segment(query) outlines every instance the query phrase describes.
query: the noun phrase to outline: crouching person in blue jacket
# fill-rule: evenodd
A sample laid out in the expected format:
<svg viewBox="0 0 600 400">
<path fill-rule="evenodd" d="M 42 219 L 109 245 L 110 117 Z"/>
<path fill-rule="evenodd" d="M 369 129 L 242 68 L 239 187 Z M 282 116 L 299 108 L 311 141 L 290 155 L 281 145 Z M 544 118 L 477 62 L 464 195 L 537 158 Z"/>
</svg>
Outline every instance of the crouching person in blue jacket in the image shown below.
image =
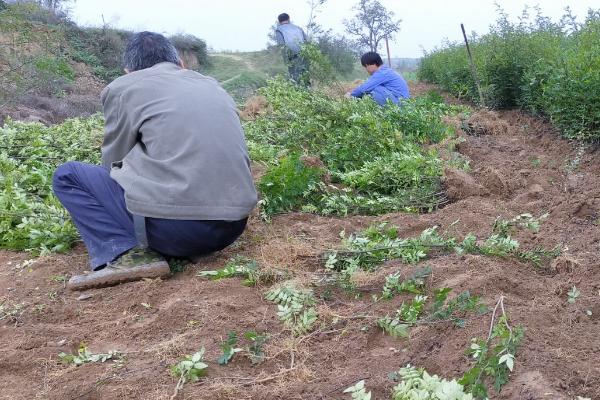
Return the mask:
<svg viewBox="0 0 600 400">
<path fill-rule="evenodd" d="M 379 54 L 375 52 L 368 52 L 361 56 L 361 64 L 371 76 L 368 80 L 350 92 L 346 93 L 346 98 L 355 97 L 360 98 L 366 95 L 370 95 L 379 105 L 385 105 L 388 100 L 395 104 L 399 104 L 402 100 L 410 98 L 409 89 L 407 83 L 401 75 L 387 66 L 383 65 L 383 62 Z"/>
<path fill-rule="evenodd" d="M 93 165 L 72 161 L 60 166 L 53 176 L 53 187 L 55 194 L 70 214 L 88 251 L 92 271 L 87 274 L 73 276 L 67 285 L 74 290 L 106 286 L 134 280 L 168 276 L 170 272 L 165 256 L 193 258 L 222 249 L 237 239 L 245 229 L 247 218 L 257 201 L 243 130 L 233 100 L 214 79 L 184 68 L 175 48 L 163 35 L 150 32 L 139 32 L 130 39 L 124 54 L 125 75 L 116 79 L 103 90 L 101 97 L 106 122 L 102 148 L 102 165 Z"/>
</svg>

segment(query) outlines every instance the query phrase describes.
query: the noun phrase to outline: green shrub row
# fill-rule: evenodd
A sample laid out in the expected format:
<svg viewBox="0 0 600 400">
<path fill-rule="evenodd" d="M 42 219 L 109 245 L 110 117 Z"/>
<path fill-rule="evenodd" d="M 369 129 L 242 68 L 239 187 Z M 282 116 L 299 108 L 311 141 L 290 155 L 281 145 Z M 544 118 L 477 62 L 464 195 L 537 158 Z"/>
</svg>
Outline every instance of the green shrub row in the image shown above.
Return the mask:
<svg viewBox="0 0 600 400">
<path fill-rule="evenodd" d="M 507 15 L 499 9 L 500 16 L 490 32 L 480 37 L 474 36 L 469 40 L 487 106 L 498 108 L 519 107 L 538 115 L 546 116 L 563 131 L 566 137 L 581 139 L 600 139 L 600 11 L 590 10 L 584 23 L 578 23 L 568 9 L 560 22 L 556 23 L 545 17 L 536 8 L 536 14 L 532 16 L 525 10 L 517 23 L 510 22 Z M 419 71 L 419 79 L 436 83 L 457 96 L 479 101 L 479 96 L 470 71 L 466 49 L 463 43 L 446 43 L 443 47 L 426 54 L 422 61 Z"/>
</svg>

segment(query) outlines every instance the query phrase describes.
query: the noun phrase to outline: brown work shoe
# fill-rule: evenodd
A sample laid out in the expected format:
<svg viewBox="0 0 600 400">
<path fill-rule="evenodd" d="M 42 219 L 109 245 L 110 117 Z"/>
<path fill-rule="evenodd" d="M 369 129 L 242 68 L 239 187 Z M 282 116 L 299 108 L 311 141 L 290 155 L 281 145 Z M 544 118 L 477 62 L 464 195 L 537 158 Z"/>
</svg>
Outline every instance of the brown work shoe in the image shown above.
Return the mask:
<svg viewBox="0 0 600 400">
<path fill-rule="evenodd" d="M 96 288 L 116 285 L 116 284 L 148 278 L 155 278 L 168 276 L 170 272 L 169 266 L 165 259 L 159 254 L 149 249 L 133 248 L 119 257 L 115 261 L 108 263 L 104 269 L 87 274 L 73 276 L 68 282 L 67 287 L 72 290 L 85 290 L 91 288 Z"/>
</svg>

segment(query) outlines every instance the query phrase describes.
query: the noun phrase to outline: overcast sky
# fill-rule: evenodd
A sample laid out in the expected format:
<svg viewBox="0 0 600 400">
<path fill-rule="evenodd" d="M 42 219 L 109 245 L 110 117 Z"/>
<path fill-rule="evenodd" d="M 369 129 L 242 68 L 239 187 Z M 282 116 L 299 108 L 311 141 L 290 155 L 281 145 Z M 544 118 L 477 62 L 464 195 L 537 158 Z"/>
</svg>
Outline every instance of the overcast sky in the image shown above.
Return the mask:
<svg viewBox="0 0 600 400">
<path fill-rule="evenodd" d="M 189 33 L 206 40 L 207 44 L 216 51 L 225 50 L 253 51 L 266 48 L 267 33 L 279 13 L 287 12 L 294 23 L 304 27 L 308 21 L 309 7 L 306 0 L 115 0 L 76 0 L 71 6 L 71 15 L 80 25 L 102 26 L 102 18 L 112 26 L 132 30 L 151 30 L 167 34 Z M 395 17 L 401 19 L 401 30 L 390 45 L 392 57 L 420 57 L 423 53 L 422 49 L 429 51 L 440 45 L 445 38 L 453 41 L 462 39 L 460 23 L 464 23 L 467 32 L 476 31 L 479 35 L 488 32 L 490 26 L 497 18 L 495 0 L 415 0 L 411 1 L 391 0 L 379 0 L 387 9 L 395 13 Z M 582 21 L 589 8 L 600 9 L 600 0 L 540 0 L 536 1 L 520 0 L 497 0 L 514 21 L 526 5 L 532 6 L 539 5 L 544 15 L 558 21 L 568 5 Z M 317 17 L 317 22 L 336 33 L 344 33 L 343 19 L 350 19 L 353 15 L 352 7 L 359 0 L 327 0 Z"/>
</svg>

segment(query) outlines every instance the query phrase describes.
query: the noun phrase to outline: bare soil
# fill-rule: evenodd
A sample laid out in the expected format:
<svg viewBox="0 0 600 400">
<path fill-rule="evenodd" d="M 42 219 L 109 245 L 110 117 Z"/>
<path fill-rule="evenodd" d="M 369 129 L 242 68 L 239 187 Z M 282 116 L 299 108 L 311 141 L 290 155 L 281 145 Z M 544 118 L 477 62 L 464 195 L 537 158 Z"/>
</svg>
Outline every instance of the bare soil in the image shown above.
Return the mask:
<svg viewBox="0 0 600 400">
<path fill-rule="evenodd" d="M 521 233 L 517 237 L 523 247 L 560 247 L 564 253 L 550 265 L 539 268 L 518 261 L 474 255 L 440 255 L 426 262 L 434 270 L 427 282 L 428 290 L 450 286 L 455 294 L 467 289 L 492 307 L 502 295 L 512 325 L 522 324 L 526 335 L 517 355 L 514 371 L 500 395 L 491 391 L 493 399 L 573 399 L 577 396 L 600 399 L 599 329 L 600 307 L 600 275 L 598 261 L 600 241 L 600 153 L 562 140 L 550 125 L 516 111 L 477 113 L 477 126 L 457 149 L 470 163 L 470 172 L 450 171 L 446 182 L 453 203 L 430 214 L 392 214 L 376 217 L 331 218 L 299 213 L 283 215 L 266 224 L 253 214 L 247 230 L 236 244 L 191 266 L 167 280 L 149 280 L 87 291 L 88 299 L 67 290 L 61 279 L 87 270 L 85 250 L 81 245 L 69 254 L 46 256 L 24 264 L 30 258 L 26 253 L 0 252 L 0 303 L 14 315 L 0 320 L 0 399 L 170 399 L 178 380 L 170 375 L 167 368 L 204 345 L 209 366 L 208 376 L 195 383 L 187 383 L 176 397 L 182 399 L 350 399 L 343 389 L 364 378 L 375 399 L 387 399 L 394 384 L 387 375 L 409 363 L 448 378 L 459 377 L 471 364 L 465 353 L 473 337 L 487 337 L 491 314 L 469 316 L 463 329 L 446 323 L 415 327 L 409 339 L 392 339 L 374 326 L 374 319 L 398 308 L 407 295 L 373 303 L 370 295 L 380 293 L 386 275 L 399 270 L 408 276 L 414 267 L 391 261 L 360 282 L 360 298 L 316 284 L 320 325 L 314 332 L 294 339 L 277 318 L 275 305 L 263 299 L 268 287 L 245 287 L 238 278 L 210 281 L 197 276 L 198 271 L 221 268 L 232 256 L 243 255 L 257 260 L 264 267 L 288 268 L 299 281 L 308 283 L 322 277 L 323 267 L 318 257 L 324 250 L 339 247 L 339 231 L 350 233 L 384 220 L 398 225 L 402 236 L 418 235 L 423 229 L 436 225 L 445 233 L 461 237 L 470 232 L 482 237 L 488 234 L 496 217 L 510 218 L 525 212 L 550 215 L 538 233 Z M 238 354 L 228 366 L 218 366 L 219 345 L 230 330 L 267 332 L 266 361 L 256 366 Z M 117 350 L 126 355 L 122 362 L 89 363 L 78 367 L 61 363 L 58 353 L 73 351 L 83 341 L 93 353 Z M 575 285 L 582 293 L 574 304 L 567 303 L 567 293 Z"/>
</svg>

